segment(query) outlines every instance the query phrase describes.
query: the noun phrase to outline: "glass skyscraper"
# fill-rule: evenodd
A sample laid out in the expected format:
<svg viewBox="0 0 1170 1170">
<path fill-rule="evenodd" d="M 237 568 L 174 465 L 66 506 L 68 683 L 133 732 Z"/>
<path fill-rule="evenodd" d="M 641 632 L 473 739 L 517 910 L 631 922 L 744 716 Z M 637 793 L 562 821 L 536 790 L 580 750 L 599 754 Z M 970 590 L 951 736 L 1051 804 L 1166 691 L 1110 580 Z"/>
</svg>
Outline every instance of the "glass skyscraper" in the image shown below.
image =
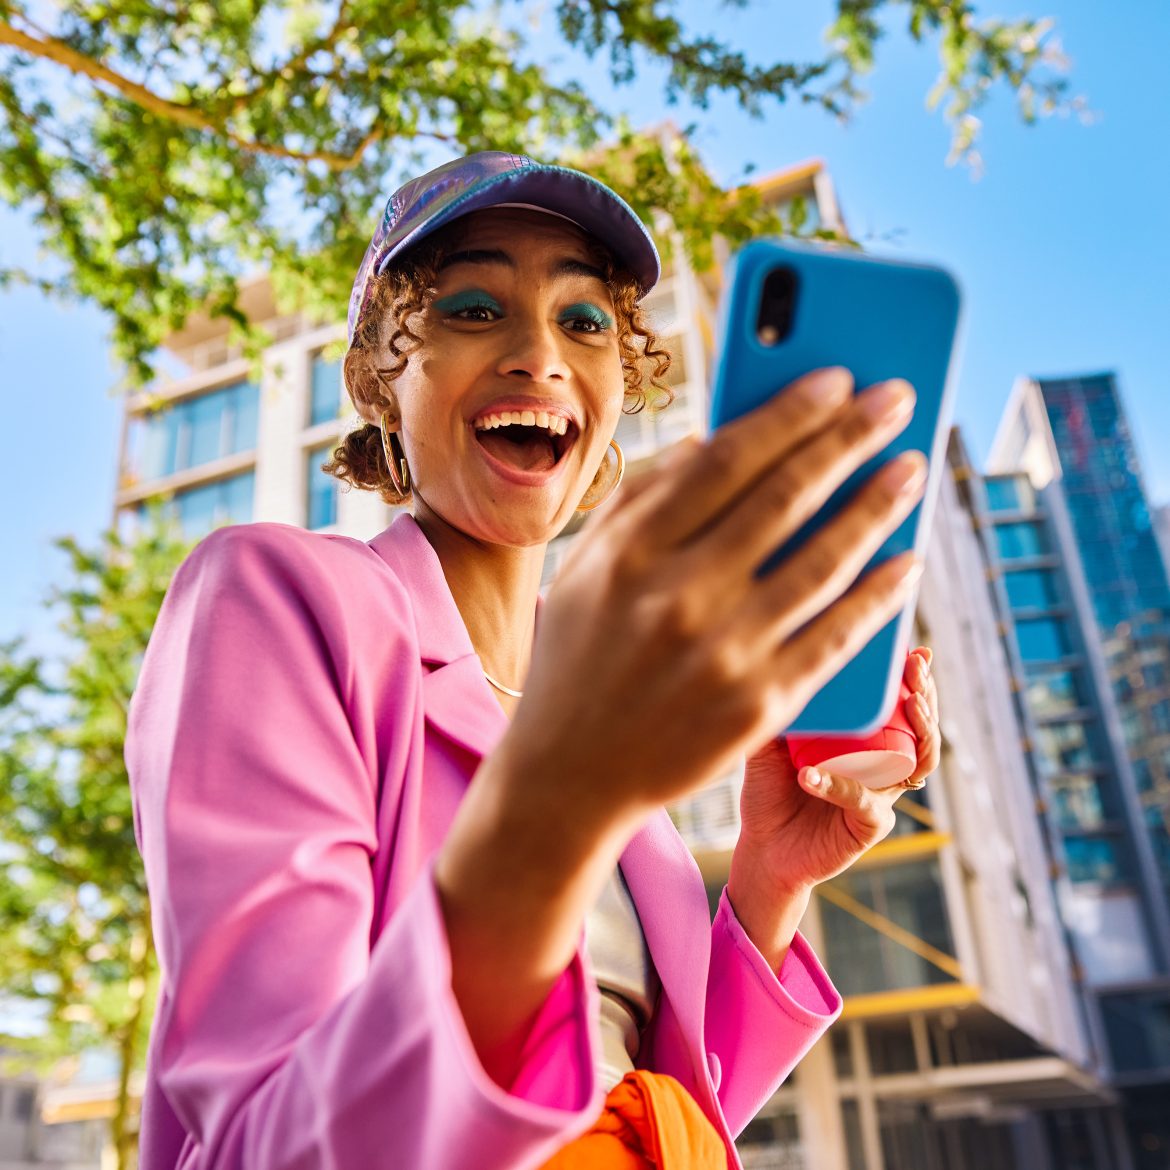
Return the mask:
<svg viewBox="0 0 1170 1170">
<path fill-rule="evenodd" d="M 1165 622 L 1170 615 L 1170 584 L 1158 544 L 1131 434 L 1112 373 L 1092 376 L 1036 380 L 1060 458 L 1061 480 L 1098 624 L 1106 638 L 1120 625 L 1129 624 L 1139 615 L 1156 614 Z"/>
<path fill-rule="evenodd" d="M 1160 1118 L 1170 1097 L 1170 761 L 1170 583 L 1114 375 L 1019 380 L 993 447 L 986 488 L 987 533 L 1005 619 L 1022 675 L 1020 698 L 1030 727 L 1041 809 L 1052 835 L 1059 893 L 1107 1061 L 1109 1079 L 1126 1093 L 1129 1119 L 1149 1140 L 1133 1142 L 1137 1167 L 1170 1166 L 1170 1127 Z"/>
</svg>

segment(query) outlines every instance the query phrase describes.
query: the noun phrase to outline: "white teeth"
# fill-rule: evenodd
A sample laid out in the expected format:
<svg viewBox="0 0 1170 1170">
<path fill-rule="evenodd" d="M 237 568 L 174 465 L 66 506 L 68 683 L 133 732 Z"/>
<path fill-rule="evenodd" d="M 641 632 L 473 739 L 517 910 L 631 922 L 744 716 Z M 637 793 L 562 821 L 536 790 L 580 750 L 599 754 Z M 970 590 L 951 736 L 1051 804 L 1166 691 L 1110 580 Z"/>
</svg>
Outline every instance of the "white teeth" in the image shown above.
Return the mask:
<svg viewBox="0 0 1170 1170">
<path fill-rule="evenodd" d="M 487 415 L 479 419 L 475 425 L 477 430 L 495 429 L 511 425 L 540 426 L 555 435 L 563 435 L 567 433 L 569 423 L 567 419 L 545 411 L 522 410 L 524 411 L 502 411 Z"/>
</svg>

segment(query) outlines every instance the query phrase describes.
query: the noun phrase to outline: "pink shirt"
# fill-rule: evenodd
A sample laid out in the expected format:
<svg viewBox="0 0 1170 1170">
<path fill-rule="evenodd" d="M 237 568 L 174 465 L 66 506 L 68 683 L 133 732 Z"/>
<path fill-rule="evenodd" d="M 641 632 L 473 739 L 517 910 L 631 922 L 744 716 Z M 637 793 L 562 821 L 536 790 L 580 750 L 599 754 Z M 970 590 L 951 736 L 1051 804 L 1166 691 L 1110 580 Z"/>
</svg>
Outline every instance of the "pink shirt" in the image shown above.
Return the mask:
<svg viewBox="0 0 1170 1170">
<path fill-rule="evenodd" d="M 127 752 L 139 846 L 145 859 L 162 980 L 149 1053 L 140 1145 L 141 1170 L 468 1170 L 519 1170 L 536 1167 L 589 1126 L 599 1112 L 597 994 L 580 952 L 561 977 L 538 1017 L 510 1092 L 497 1087 L 480 1066 L 451 991 L 448 947 L 430 866 L 474 771 L 507 728 L 430 545 L 412 518 L 404 515 L 370 543 L 266 523 L 218 530 L 178 570 L 153 634 L 131 710 Z M 803 938 L 796 938 L 778 978 L 750 943 L 723 894 L 713 926 L 698 868 L 663 810 L 636 834 L 620 859 L 663 989 L 639 1056 L 640 1065 L 678 1077 L 718 1128 L 736 1167 L 733 1139 L 840 1011 L 840 999 Z"/>
</svg>

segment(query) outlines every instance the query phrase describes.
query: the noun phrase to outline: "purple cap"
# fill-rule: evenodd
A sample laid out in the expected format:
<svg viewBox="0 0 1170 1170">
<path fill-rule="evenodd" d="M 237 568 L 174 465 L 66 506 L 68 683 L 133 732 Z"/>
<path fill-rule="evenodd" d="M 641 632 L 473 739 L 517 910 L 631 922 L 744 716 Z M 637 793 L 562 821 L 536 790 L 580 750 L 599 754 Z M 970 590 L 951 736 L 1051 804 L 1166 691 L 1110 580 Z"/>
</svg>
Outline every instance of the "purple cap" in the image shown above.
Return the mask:
<svg viewBox="0 0 1170 1170">
<path fill-rule="evenodd" d="M 616 259 L 630 270 L 645 294 L 658 280 L 660 273 L 659 255 L 649 233 L 625 201 L 599 181 L 580 171 L 540 163 L 521 155 L 486 150 L 450 162 L 404 184 L 390 198 L 355 278 L 348 310 L 348 337 L 351 343 L 368 300 L 369 277 L 384 273 L 395 257 L 447 223 L 472 212 L 506 204 L 522 204 L 567 217 L 611 249 Z"/>
</svg>

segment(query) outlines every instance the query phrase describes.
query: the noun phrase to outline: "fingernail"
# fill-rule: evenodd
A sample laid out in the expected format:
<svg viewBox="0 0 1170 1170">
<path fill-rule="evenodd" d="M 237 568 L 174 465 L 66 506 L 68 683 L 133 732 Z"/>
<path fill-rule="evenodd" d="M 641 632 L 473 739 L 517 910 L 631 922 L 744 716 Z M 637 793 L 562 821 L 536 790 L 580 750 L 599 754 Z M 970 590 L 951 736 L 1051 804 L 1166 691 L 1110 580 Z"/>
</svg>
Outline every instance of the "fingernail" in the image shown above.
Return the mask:
<svg viewBox="0 0 1170 1170">
<path fill-rule="evenodd" d="M 866 390 L 861 396 L 860 405 L 863 412 L 876 422 L 891 419 L 912 412 L 915 402 L 915 394 L 910 384 L 902 379 L 893 379 Z"/>
<path fill-rule="evenodd" d="M 917 557 L 913 552 L 906 552 L 896 556 L 886 563 L 889 567 L 889 572 L 894 576 L 898 586 L 907 588 L 917 582 L 925 567 L 924 562 Z"/>
<path fill-rule="evenodd" d="M 910 494 L 918 490 L 926 477 L 926 458 L 919 452 L 908 452 L 901 455 L 883 467 L 879 474 L 879 482 L 892 495 Z"/>
<path fill-rule="evenodd" d="M 805 769 L 804 777 L 806 785 L 810 787 L 820 787 L 823 782 L 823 778 L 817 769 L 810 767 Z"/>
<path fill-rule="evenodd" d="M 808 401 L 820 406 L 828 406 L 844 400 L 853 389 L 853 378 L 849 371 L 843 367 L 829 367 L 812 373 L 804 378 L 799 385 L 799 394 Z"/>
</svg>

